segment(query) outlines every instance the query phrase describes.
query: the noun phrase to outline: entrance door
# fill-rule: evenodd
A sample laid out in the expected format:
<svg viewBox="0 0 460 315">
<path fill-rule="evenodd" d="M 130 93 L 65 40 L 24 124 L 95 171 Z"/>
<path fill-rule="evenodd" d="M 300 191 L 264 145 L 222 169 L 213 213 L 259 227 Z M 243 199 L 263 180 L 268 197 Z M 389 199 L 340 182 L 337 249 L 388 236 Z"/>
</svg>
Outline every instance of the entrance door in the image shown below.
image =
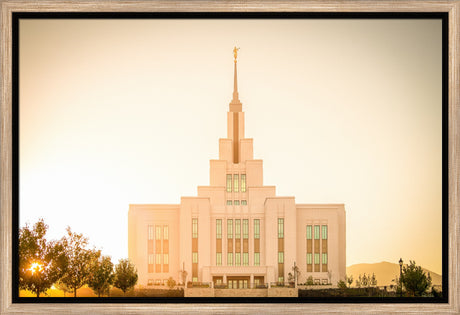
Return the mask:
<svg viewBox="0 0 460 315">
<path fill-rule="evenodd" d="M 246 276 L 234 276 L 232 277 L 227 277 L 228 287 L 229 288 L 237 289 L 248 288 L 249 286 L 250 277 L 249 276 L 245 277 Z"/>
</svg>

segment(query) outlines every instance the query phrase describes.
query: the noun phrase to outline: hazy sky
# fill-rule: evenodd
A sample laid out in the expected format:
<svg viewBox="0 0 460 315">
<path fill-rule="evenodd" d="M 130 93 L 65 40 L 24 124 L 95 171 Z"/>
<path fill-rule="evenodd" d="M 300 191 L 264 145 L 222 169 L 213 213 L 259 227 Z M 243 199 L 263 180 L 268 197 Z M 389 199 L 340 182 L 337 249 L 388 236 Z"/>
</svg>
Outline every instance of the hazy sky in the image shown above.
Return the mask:
<svg viewBox="0 0 460 315">
<path fill-rule="evenodd" d="M 49 238 L 61 238 L 67 225 L 89 237 L 90 242 L 116 261 L 127 256 L 127 216 L 130 203 L 178 204 L 181 196 L 195 196 L 197 185 L 209 185 L 209 159 L 218 159 L 218 138 L 226 138 L 226 116 L 233 89 L 233 46 L 239 46 L 238 79 L 240 96 L 246 116 L 246 137 L 254 139 L 254 157 L 264 160 L 264 184 L 277 186 L 277 196 L 296 196 L 296 203 L 345 203 L 347 225 L 347 265 L 385 261 L 413 260 L 438 274 L 441 270 L 441 20 L 20 20 L 20 225 L 33 224 L 42 216 L 50 226 Z"/>
</svg>

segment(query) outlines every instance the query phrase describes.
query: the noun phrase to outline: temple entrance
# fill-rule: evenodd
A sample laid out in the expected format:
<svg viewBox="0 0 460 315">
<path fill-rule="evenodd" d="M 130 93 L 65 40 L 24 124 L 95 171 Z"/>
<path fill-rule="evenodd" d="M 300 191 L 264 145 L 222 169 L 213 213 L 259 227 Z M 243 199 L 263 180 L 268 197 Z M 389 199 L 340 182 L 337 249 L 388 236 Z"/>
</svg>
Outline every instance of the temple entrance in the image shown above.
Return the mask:
<svg viewBox="0 0 460 315">
<path fill-rule="evenodd" d="M 227 277 L 227 285 L 229 289 L 236 289 L 249 288 L 250 277 L 248 276 L 234 276 L 230 277 Z"/>
</svg>

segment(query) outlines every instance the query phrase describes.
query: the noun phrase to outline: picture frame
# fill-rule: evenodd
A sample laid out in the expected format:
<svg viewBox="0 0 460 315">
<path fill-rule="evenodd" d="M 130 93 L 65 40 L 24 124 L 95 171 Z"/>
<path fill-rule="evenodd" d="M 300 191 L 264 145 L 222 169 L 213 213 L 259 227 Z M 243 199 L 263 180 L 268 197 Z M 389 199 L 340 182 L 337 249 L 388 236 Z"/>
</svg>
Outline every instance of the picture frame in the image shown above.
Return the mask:
<svg viewBox="0 0 460 315">
<path fill-rule="evenodd" d="M 354 312 L 385 313 L 409 313 L 430 312 L 457 313 L 460 309 L 458 283 L 460 268 L 458 260 L 460 231 L 459 206 L 458 198 L 459 190 L 458 186 L 460 158 L 458 126 L 460 77 L 459 72 L 459 26 L 460 3 L 456 1 L 435 2 L 427 1 L 402 1 L 397 3 L 388 1 L 250 1 L 243 2 L 193 1 L 121 1 L 117 2 L 105 1 L 35 1 L 27 2 L 6 0 L 1 3 L 2 31 L 1 54 L 2 58 L 1 109 L 2 128 L 1 137 L 1 265 L 0 273 L 1 290 L 1 313 L 55 313 L 74 312 L 111 313 L 175 313 L 179 312 L 196 313 L 266 313 L 270 314 L 318 312 L 325 313 L 349 313 Z M 449 121 L 449 208 L 449 232 L 448 236 L 449 248 L 449 304 L 417 304 L 413 303 L 383 304 L 299 304 L 295 303 L 283 304 L 273 303 L 269 305 L 255 304 L 188 304 L 103 304 L 99 303 L 83 304 L 46 303 L 34 304 L 20 304 L 12 303 L 12 272 L 11 268 L 12 254 L 12 157 L 12 97 L 13 79 L 11 74 L 12 54 L 12 12 L 203 12 L 372 12 L 444 12 L 449 14 L 449 83 L 449 105 L 448 109 Z"/>
</svg>

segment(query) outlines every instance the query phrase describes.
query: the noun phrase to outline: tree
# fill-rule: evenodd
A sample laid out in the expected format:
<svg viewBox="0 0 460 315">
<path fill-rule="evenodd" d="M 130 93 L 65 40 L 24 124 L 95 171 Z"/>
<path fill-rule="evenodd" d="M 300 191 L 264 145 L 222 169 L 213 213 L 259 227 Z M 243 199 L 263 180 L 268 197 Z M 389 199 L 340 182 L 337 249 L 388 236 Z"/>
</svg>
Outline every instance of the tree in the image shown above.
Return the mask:
<svg viewBox="0 0 460 315">
<path fill-rule="evenodd" d="M 27 225 L 19 230 L 19 288 L 31 291 L 35 293 L 37 297 L 51 287 L 61 276 L 66 264 L 66 258 L 63 251 L 63 247 L 60 242 L 52 241 L 47 241 L 45 237 L 48 228 L 43 219 L 39 219 L 34 225 L 32 229 Z"/>
<path fill-rule="evenodd" d="M 306 285 L 314 285 L 314 281 L 312 276 L 310 276 L 307 278 Z"/>
<path fill-rule="evenodd" d="M 361 280 L 361 285 L 364 287 L 368 287 L 369 283 L 369 279 L 367 275 L 366 274 L 365 272 Z"/>
<path fill-rule="evenodd" d="M 176 285 L 176 281 L 171 277 L 169 277 L 167 281 L 167 284 L 170 289 L 173 289 Z"/>
<path fill-rule="evenodd" d="M 360 288 L 362 284 L 362 278 L 361 273 L 358 278 L 358 280 L 357 278 L 355 284 L 357 288 Z"/>
<path fill-rule="evenodd" d="M 402 295 L 402 289 L 400 281 L 400 277 L 398 276 L 396 276 L 393 280 L 392 278 L 392 282 L 394 282 L 394 284 L 392 284 L 391 283 L 390 288 L 395 288 L 395 291 L 398 296 Z"/>
<path fill-rule="evenodd" d="M 345 282 L 348 284 L 348 288 L 349 286 L 350 288 L 353 283 L 353 276 L 352 274 L 349 278 L 346 274 L 345 278 Z"/>
<path fill-rule="evenodd" d="M 373 273 L 371 278 L 369 275 L 369 285 L 373 287 L 375 287 L 377 284 L 377 280 L 375 274 L 376 273 Z"/>
<path fill-rule="evenodd" d="M 138 277 L 137 271 L 134 265 L 127 259 L 120 259 L 118 263 L 115 268 L 115 277 L 114 286 L 122 290 L 124 294 L 137 283 Z"/>
<path fill-rule="evenodd" d="M 433 287 L 435 286 L 432 286 L 431 291 L 431 295 L 432 293 L 433 297 L 438 298 L 442 297 L 442 292 L 440 292 Z"/>
<path fill-rule="evenodd" d="M 64 292 L 64 297 L 66 297 L 66 293 L 71 291 L 73 290 L 60 280 L 57 280 L 59 281 L 54 284 L 56 288 Z"/>
<path fill-rule="evenodd" d="M 84 284 L 88 283 L 89 278 L 91 271 L 91 266 L 93 261 L 98 259 L 100 255 L 100 252 L 93 249 L 88 249 L 88 239 L 81 234 L 78 234 L 71 231 L 70 227 L 67 227 L 67 236 L 62 239 L 62 241 L 67 259 L 66 271 L 60 281 L 72 289 L 75 298 L 77 295 L 77 289 L 81 288 Z"/>
<path fill-rule="evenodd" d="M 346 289 L 347 287 L 346 282 L 342 280 L 339 280 L 337 283 L 337 287 L 340 289 Z"/>
<path fill-rule="evenodd" d="M 88 278 L 88 285 L 99 297 L 106 292 L 109 291 L 110 287 L 113 283 L 114 279 L 113 264 L 111 261 L 110 257 L 106 256 L 102 256 L 98 259 L 93 261 L 90 268 L 90 275 Z"/>
<path fill-rule="evenodd" d="M 431 285 L 432 281 L 430 274 L 426 274 L 421 267 L 416 265 L 415 261 L 410 261 L 410 265 L 403 266 L 402 270 L 401 279 L 401 283 L 405 288 L 409 296 L 420 296 L 427 292 Z"/>
</svg>

